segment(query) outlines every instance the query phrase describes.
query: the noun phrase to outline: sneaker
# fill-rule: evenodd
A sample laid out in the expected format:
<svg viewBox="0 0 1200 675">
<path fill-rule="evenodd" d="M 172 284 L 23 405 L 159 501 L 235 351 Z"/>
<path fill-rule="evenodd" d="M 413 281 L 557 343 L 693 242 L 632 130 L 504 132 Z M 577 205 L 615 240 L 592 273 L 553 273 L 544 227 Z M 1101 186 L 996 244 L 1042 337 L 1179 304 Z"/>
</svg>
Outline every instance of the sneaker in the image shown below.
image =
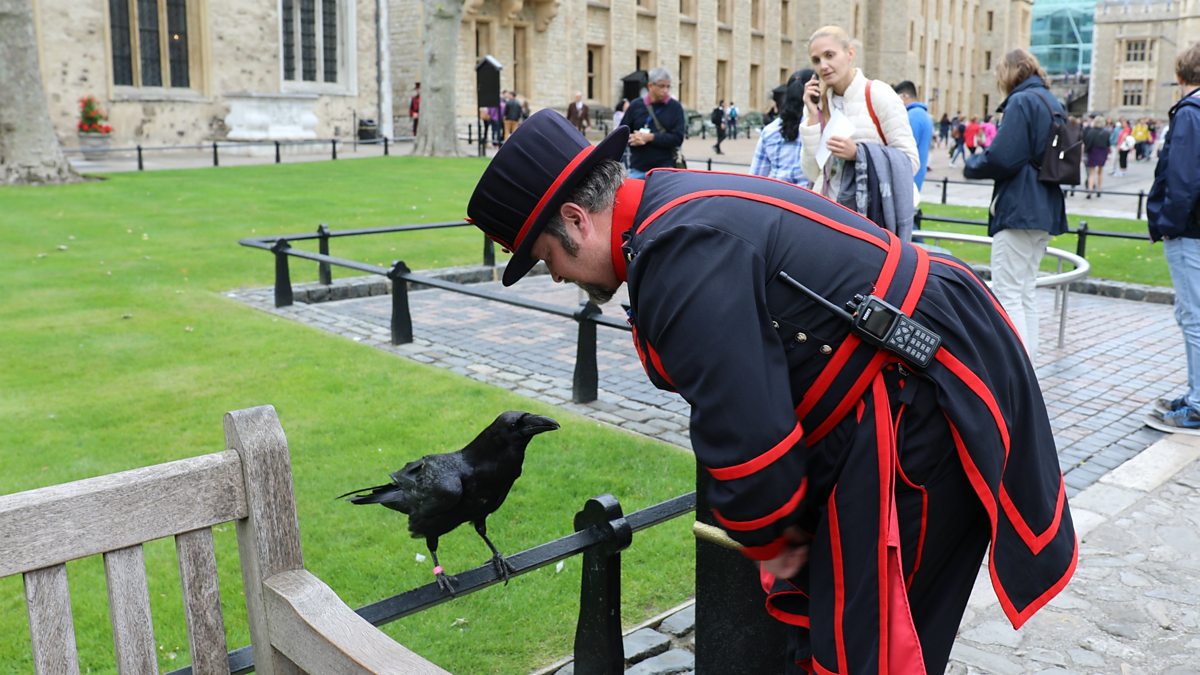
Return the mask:
<svg viewBox="0 0 1200 675">
<path fill-rule="evenodd" d="M 1157 416 L 1150 414 L 1145 420 L 1145 424 L 1155 429 L 1169 433 L 1179 433 L 1200 436 L 1200 412 L 1190 407 L 1185 407 L 1180 409 Z"/>
<path fill-rule="evenodd" d="M 1155 411 L 1164 414 L 1178 410 L 1186 406 L 1186 396 L 1181 396 L 1175 399 L 1161 398 L 1157 399 L 1154 404 Z"/>
</svg>

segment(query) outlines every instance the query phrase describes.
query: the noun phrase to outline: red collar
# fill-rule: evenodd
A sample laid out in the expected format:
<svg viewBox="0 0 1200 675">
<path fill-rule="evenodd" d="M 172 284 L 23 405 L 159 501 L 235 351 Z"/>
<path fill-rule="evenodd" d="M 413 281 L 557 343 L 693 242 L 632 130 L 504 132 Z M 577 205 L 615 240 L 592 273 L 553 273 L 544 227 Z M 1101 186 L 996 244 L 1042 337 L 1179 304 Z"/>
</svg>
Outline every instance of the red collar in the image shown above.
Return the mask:
<svg viewBox="0 0 1200 675">
<path fill-rule="evenodd" d="M 611 254 L 615 272 L 620 282 L 627 282 L 627 273 L 626 260 L 623 249 L 625 233 L 632 228 L 638 207 L 640 203 L 644 187 L 644 180 L 627 178 L 618 189 L 614 203 L 611 228 Z"/>
</svg>

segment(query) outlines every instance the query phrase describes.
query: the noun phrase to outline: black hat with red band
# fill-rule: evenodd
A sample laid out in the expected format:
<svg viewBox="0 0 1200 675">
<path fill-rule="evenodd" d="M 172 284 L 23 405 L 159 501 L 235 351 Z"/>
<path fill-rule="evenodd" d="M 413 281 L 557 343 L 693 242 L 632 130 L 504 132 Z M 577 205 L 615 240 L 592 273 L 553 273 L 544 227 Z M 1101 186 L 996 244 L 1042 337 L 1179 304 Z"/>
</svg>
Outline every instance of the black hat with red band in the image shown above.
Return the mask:
<svg viewBox="0 0 1200 675">
<path fill-rule="evenodd" d="M 468 219 L 494 241 L 513 253 L 503 275 L 503 284 L 510 287 L 535 265 L 530 249 L 548 221 L 579 182 L 601 161 L 620 159 L 626 146 L 629 132 L 628 127 L 619 127 L 595 146 L 590 145 L 584 136 L 560 114 L 550 109 L 544 109 L 532 115 L 506 140 L 481 177 L 468 204 Z"/>
</svg>

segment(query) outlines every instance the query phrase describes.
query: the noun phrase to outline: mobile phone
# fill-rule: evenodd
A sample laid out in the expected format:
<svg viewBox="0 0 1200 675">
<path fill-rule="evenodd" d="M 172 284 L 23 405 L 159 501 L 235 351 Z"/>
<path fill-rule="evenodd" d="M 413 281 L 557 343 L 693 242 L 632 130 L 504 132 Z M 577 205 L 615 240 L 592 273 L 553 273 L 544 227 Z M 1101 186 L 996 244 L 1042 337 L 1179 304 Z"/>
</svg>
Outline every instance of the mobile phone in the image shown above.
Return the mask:
<svg viewBox="0 0 1200 675">
<path fill-rule="evenodd" d="M 820 95 L 814 95 L 809 97 L 810 101 L 815 105 L 819 105 L 820 99 Z M 815 73 L 809 81 L 819 80 L 818 76 Z"/>
</svg>

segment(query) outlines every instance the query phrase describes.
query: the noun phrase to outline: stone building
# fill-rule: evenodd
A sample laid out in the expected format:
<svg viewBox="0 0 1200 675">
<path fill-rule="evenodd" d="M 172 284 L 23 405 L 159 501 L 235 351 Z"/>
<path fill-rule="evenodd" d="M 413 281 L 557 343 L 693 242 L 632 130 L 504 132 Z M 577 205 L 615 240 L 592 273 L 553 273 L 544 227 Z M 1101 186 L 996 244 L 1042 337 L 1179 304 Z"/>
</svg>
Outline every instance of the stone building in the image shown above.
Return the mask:
<svg viewBox="0 0 1200 675">
<path fill-rule="evenodd" d="M 1165 120 L 1169 108 L 1183 95 L 1176 83 L 1173 65 L 1178 52 L 1200 39 L 1200 0 L 1100 0 L 1096 5 L 1090 101 L 1094 111 L 1117 117 L 1133 117 L 1150 116 Z"/>
<path fill-rule="evenodd" d="M 183 145 L 223 139 L 321 138 L 352 133 L 356 115 L 377 118 L 380 110 L 391 110 L 391 101 L 381 99 L 377 78 L 380 55 L 377 45 L 377 25 L 387 6 L 374 0 L 275 0 L 268 2 L 218 0 L 32 0 L 38 55 L 51 118 L 64 145 L 74 145 L 79 97 L 96 95 L 109 117 L 114 145 Z"/>
<path fill-rule="evenodd" d="M 862 42 L 858 62 L 868 76 L 894 83 L 905 78 L 912 80 L 936 117 L 945 112 L 983 113 L 1000 103 L 992 70 L 995 60 L 1011 47 L 1029 47 L 1032 0 L 466 0 L 459 43 L 457 82 L 458 114 L 465 126 L 475 117 L 474 65 L 481 56 L 491 54 L 503 64 L 501 87 L 517 91 L 535 110 L 546 106 L 562 110 L 575 91 L 581 91 L 593 110 L 609 109 L 622 95 L 621 79 L 632 72 L 665 65 L 675 77 L 674 95 L 688 108 L 706 112 L 720 99 L 736 101 L 743 114 L 770 106 L 770 91 L 807 62 L 807 37 L 822 24 L 839 24 Z M 422 5 L 414 0 L 391 0 L 391 77 L 396 116 L 407 116 L 407 103 L 420 76 Z"/>
</svg>

